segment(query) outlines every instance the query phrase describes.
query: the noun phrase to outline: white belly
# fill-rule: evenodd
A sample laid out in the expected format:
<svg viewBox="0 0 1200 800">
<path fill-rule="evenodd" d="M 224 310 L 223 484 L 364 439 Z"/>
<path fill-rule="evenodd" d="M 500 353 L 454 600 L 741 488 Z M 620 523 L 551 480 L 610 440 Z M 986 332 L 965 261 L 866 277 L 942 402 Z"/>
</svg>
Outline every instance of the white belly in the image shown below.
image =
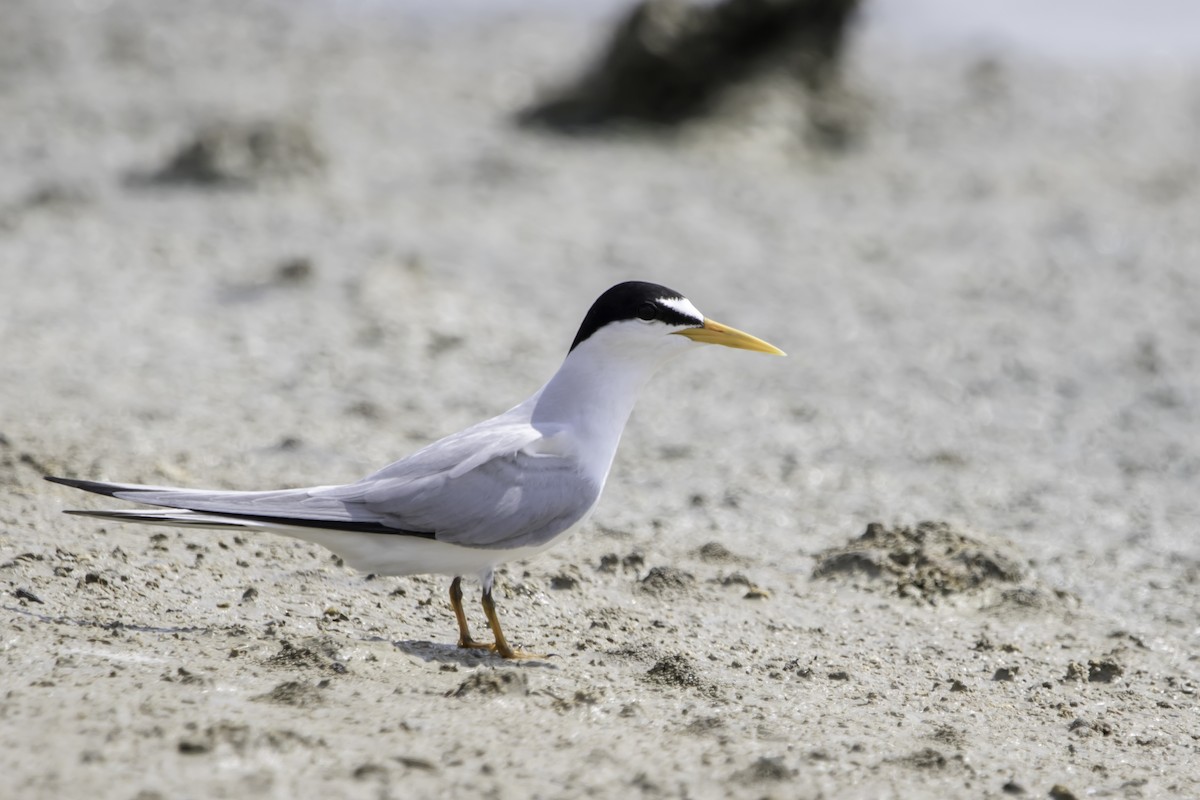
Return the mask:
<svg viewBox="0 0 1200 800">
<path fill-rule="evenodd" d="M 430 573 L 450 576 L 484 574 L 502 563 L 528 559 L 548 549 L 577 527 L 579 523 L 542 545 L 507 549 L 501 548 L 471 548 L 415 536 L 364 533 L 301 527 L 263 527 L 267 530 L 321 545 L 342 558 L 347 565 L 362 572 L 388 576 L 398 576 Z"/>
</svg>

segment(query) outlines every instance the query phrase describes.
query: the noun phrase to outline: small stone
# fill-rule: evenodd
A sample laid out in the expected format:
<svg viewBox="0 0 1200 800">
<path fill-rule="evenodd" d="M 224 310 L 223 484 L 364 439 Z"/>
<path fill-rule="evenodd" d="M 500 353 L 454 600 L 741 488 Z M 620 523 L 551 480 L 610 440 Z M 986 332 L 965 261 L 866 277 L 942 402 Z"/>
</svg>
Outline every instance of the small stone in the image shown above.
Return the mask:
<svg viewBox="0 0 1200 800">
<path fill-rule="evenodd" d="M 294 285 L 308 281 L 314 273 L 314 266 L 310 257 L 298 256 L 283 260 L 277 266 L 275 272 L 275 279 L 277 283 Z"/>
<path fill-rule="evenodd" d="M 1108 683 L 1112 682 L 1123 675 L 1124 669 L 1114 661 L 1108 660 L 1098 662 L 1089 660 L 1087 676 L 1089 682 L 1100 683 Z"/>
<path fill-rule="evenodd" d="M 212 748 L 211 742 L 206 741 L 199 739 L 190 739 L 181 739 L 178 744 L 178 751 L 183 754 L 192 755 L 202 754 L 209 752 Z"/>
<path fill-rule="evenodd" d="M 1014 681 L 1019 671 L 1019 666 L 1011 666 L 998 668 L 993 675 L 992 681 L 1006 682 Z"/>
<path fill-rule="evenodd" d="M 579 580 L 571 575 L 565 574 L 561 574 L 552 577 L 550 581 L 551 588 L 557 590 L 573 590 L 579 587 Z"/>
</svg>

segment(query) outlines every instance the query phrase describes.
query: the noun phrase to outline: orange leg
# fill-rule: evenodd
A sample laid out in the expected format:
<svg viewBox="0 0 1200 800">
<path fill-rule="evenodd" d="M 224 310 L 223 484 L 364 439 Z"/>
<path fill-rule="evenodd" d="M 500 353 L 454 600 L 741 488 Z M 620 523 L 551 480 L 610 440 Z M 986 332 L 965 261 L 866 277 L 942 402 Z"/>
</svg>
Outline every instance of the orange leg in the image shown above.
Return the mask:
<svg viewBox="0 0 1200 800">
<path fill-rule="evenodd" d="M 460 634 L 458 646 L 464 648 L 477 648 L 496 649 L 495 645 L 474 640 L 471 636 L 462 603 L 463 594 L 461 587 L 461 577 L 454 577 L 450 587 L 450 599 L 458 624 Z"/>
<path fill-rule="evenodd" d="M 482 596 L 482 604 L 491 629 L 495 638 L 495 643 L 491 648 L 501 657 L 507 659 L 543 659 L 542 655 L 515 650 L 508 644 L 503 634 L 492 597 L 491 586 L 485 584 Z"/>
</svg>

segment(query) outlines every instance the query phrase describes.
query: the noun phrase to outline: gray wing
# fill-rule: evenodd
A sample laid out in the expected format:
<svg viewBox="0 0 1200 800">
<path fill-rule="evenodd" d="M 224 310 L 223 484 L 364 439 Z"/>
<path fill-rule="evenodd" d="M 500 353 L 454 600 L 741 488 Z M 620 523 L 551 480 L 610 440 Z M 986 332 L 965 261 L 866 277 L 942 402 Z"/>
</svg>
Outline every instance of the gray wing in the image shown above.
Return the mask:
<svg viewBox="0 0 1200 800">
<path fill-rule="evenodd" d="M 319 493 L 328 487 L 257 492 L 204 490 L 85 480 L 46 476 L 49 481 L 123 500 L 225 517 L 231 523 L 240 520 L 307 527 L 323 527 L 368 532 L 433 536 L 431 532 L 389 528 L 361 509 L 321 497 Z M 156 512 L 111 512 L 115 517 L 150 520 L 174 518 L 167 516 L 156 516 Z M 110 512 L 69 512 L 99 516 Z M 199 525 L 200 516 L 193 520 Z"/>
<path fill-rule="evenodd" d="M 602 488 L 580 471 L 576 458 L 553 444 L 555 431 L 538 431 L 525 420 L 502 416 L 465 430 L 440 441 L 356 483 L 319 492 L 321 498 L 335 498 L 391 526 L 404 529 L 433 531 L 436 540 L 482 548 L 542 545 L 583 518 L 594 505 Z"/>
<path fill-rule="evenodd" d="M 601 487 L 578 470 L 576 460 L 562 447 L 547 446 L 557 432 L 536 430 L 524 419 L 511 413 L 484 422 L 439 441 L 355 483 L 346 485 L 260 492 L 213 491 L 56 479 L 61 483 L 131 501 L 271 523 L 348 530 L 371 533 L 416 535 L 479 548 L 530 546 L 545 543 L 584 517 L 598 498 Z"/>
</svg>

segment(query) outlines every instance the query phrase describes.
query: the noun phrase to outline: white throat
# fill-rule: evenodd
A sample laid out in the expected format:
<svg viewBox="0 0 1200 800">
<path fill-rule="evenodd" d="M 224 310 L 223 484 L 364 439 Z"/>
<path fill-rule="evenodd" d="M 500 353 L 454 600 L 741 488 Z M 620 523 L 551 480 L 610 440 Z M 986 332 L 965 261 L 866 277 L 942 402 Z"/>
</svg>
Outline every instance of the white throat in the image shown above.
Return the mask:
<svg viewBox="0 0 1200 800">
<path fill-rule="evenodd" d="M 603 331 L 582 343 L 569 354 L 558 371 L 530 400 L 533 404 L 530 422 L 536 427 L 558 427 L 576 443 L 585 471 L 602 483 L 607 474 L 624 428 L 644 384 L 666 361 L 688 349 L 691 343 L 682 337 L 663 335 L 659 341 L 648 347 L 644 331 L 637 337 L 624 336 L 621 331 Z"/>
</svg>

